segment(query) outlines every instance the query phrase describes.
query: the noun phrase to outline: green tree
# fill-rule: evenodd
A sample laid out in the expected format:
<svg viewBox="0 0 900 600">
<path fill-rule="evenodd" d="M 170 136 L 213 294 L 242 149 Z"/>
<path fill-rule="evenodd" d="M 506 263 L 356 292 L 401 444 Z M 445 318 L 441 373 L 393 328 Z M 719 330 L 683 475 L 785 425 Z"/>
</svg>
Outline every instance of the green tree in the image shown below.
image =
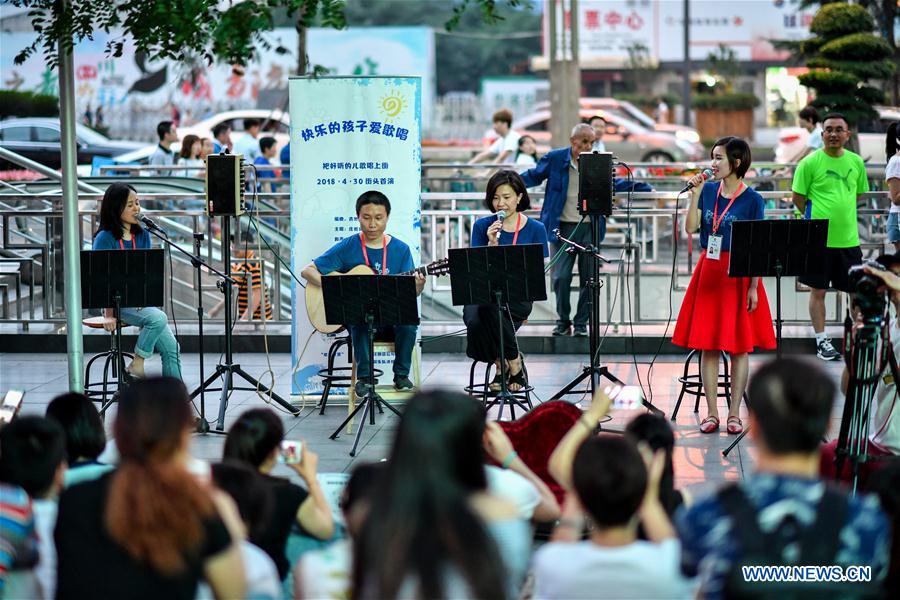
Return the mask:
<svg viewBox="0 0 900 600">
<path fill-rule="evenodd" d="M 800 83 L 817 91 L 812 104 L 825 112 L 835 111 L 843 113 L 853 125 L 864 119 L 878 116 L 871 105 L 884 102 L 884 92 L 869 82 L 892 79 L 896 71 L 896 63 L 892 60 L 893 50 L 885 40 L 872 33 L 875 28 L 875 21 L 869 11 L 860 4 L 850 4 L 836 2 L 823 5 L 814 17 L 810 29 L 815 36 L 797 43 L 793 47 L 811 70 L 800 77 Z"/>
</svg>

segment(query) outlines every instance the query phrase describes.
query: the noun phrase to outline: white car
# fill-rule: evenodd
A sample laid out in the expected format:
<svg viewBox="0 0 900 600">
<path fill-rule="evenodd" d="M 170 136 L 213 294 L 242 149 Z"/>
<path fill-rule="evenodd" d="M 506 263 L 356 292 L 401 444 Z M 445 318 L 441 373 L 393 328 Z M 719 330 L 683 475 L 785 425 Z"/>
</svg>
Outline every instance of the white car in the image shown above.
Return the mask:
<svg viewBox="0 0 900 600">
<path fill-rule="evenodd" d="M 888 125 L 894 121 L 900 121 L 900 108 L 892 107 L 875 107 L 879 114 L 878 118 L 859 122 L 858 127 L 859 153 L 866 163 L 883 164 L 886 160 L 885 153 L 885 138 Z M 778 143 L 775 149 L 775 162 L 782 164 L 788 163 L 792 157 L 796 156 L 806 145 L 809 134 L 803 127 L 788 127 L 780 129 Z"/>
<path fill-rule="evenodd" d="M 240 138 L 244 136 L 243 120 L 247 118 L 256 118 L 263 124 L 260 133 L 260 137 L 270 136 L 276 138 L 276 145 L 279 151 L 289 142 L 290 132 L 290 118 L 288 113 L 275 109 L 270 110 L 262 109 L 242 109 L 222 112 L 189 126 L 185 126 L 177 128 L 179 140 L 183 140 L 186 135 L 193 134 L 201 138 L 208 138 L 213 139 L 212 130 L 215 126 L 221 123 L 228 123 L 231 127 L 231 141 L 236 144 Z"/>
</svg>

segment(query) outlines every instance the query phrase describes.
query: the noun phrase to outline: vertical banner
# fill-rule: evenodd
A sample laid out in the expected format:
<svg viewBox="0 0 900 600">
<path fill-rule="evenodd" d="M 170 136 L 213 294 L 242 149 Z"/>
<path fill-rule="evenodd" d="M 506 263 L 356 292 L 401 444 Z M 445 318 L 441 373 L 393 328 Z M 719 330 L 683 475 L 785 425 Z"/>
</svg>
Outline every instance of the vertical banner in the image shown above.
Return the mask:
<svg viewBox="0 0 900 600">
<path fill-rule="evenodd" d="M 292 78 L 289 82 L 291 130 L 291 224 L 292 268 L 297 274 L 314 259 L 345 237 L 359 233 L 355 210 L 356 197 L 368 190 L 379 190 L 390 199 L 392 208 L 386 232 L 409 244 L 415 263 L 419 264 L 421 240 L 421 79 L 417 77 L 325 77 L 316 79 Z M 326 367 L 329 346 L 337 338 L 316 332 L 308 320 L 304 289 L 294 282 L 292 298 L 292 396 L 296 399 L 321 395 L 322 385 L 317 371 Z M 384 371 L 379 384 L 391 389 L 393 356 L 376 348 L 375 368 Z M 419 386 L 418 356 L 414 356 L 411 380 Z M 347 365 L 347 354 L 345 349 L 338 355 L 337 366 Z"/>
</svg>

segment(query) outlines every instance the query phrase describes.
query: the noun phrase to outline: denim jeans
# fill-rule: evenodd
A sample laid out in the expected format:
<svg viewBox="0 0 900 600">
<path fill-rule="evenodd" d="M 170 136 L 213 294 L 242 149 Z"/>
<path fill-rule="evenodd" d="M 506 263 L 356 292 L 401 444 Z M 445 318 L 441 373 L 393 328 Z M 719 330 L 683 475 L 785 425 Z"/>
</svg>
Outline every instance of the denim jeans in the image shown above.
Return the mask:
<svg viewBox="0 0 900 600">
<path fill-rule="evenodd" d="M 417 326 L 411 325 L 400 325 L 376 329 L 376 340 L 382 338 L 384 334 L 390 335 L 392 329 L 395 346 L 395 359 L 393 365 L 394 377 L 409 377 L 412 363 L 412 353 L 416 342 Z M 359 326 L 350 326 L 350 330 L 353 346 L 354 358 L 357 368 L 357 379 L 366 380 L 370 375 L 368 328 L 364 325 Z"/>
<path fill-rule="evenodd" d="M 155 307 L 144 307 L 142 308 L 127 308 L 121 309 L 121 319 L 124 324 L 141 327 L 135 348 L 135 354 L 145 359 L 151 357 L 154 350 L 160 354 L 162 361 L 162 371 L 163 375 L 181 379 L 181 371 L 180 350 L 176 339 L 168 325 L 166 313 Z"/>
</svg>

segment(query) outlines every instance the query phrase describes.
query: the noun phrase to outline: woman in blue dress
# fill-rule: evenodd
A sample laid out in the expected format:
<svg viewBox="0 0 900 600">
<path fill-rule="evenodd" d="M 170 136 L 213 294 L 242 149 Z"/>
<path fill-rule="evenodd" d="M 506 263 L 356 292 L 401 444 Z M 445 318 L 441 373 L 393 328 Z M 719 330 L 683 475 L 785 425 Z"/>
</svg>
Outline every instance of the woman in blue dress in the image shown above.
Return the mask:
<svg viewBox="0 0 900 600">
<path fill-rule="evenodd" d="M 92 250 L 124 250 L 147 249 L 151 247 L 150 234 L 139 225 L 140 204 L 136 191 L 132 186 L 121 183 L 114 183 L 107 188 L 101 203 L 98 229 L 93 240 Z M 144 377 L 144 361 L 156 351 L 162 356 L 162 375 L 181 378 L 180 350 L 176 339 L 168 325 L 166 313 L 156 307 L 121 308 L 120 319 L 124 324 L 141 327 L 135 348 L 133 361 L 127 370 L 129 376 Z M 115 322 L 110 319 L 104 326 L 109 331 L 115 330 Z M 112 308 L 103 310 L 105 316 L 112 317 Z"/>
<path fill-rule="evenodd" d="M 540 221 L 528 217 L 523 213 L 530 208 L 530 199 L 523 180 L 515 171 L 501 170 L 493 175 L 487 184 L 485 206 L 494 214 L 477 220 L 473 226 L 472 247 L 526 244 L 542 244 L 544 257 L 549 256 L 549 252 L 546 229 Z M 521 390 L 527 385 L 515 333 L 518 328 L 528 317 L 532 310 L 532 302 L 511 302 L 506 305 L 504 316 L 501 322 L 495 305 L 465 305 L 462 317 L 467 327 L 467 356 L 482 362 L 494 362 L 497 366 L 497 373 L 490 385 L 492 390 L 497 391 L 501 386 L 500 351 L 500 327 L 503 326 L 504 358 L 507 362 L 507 388 L 513 392 Z"/>
</svg>

